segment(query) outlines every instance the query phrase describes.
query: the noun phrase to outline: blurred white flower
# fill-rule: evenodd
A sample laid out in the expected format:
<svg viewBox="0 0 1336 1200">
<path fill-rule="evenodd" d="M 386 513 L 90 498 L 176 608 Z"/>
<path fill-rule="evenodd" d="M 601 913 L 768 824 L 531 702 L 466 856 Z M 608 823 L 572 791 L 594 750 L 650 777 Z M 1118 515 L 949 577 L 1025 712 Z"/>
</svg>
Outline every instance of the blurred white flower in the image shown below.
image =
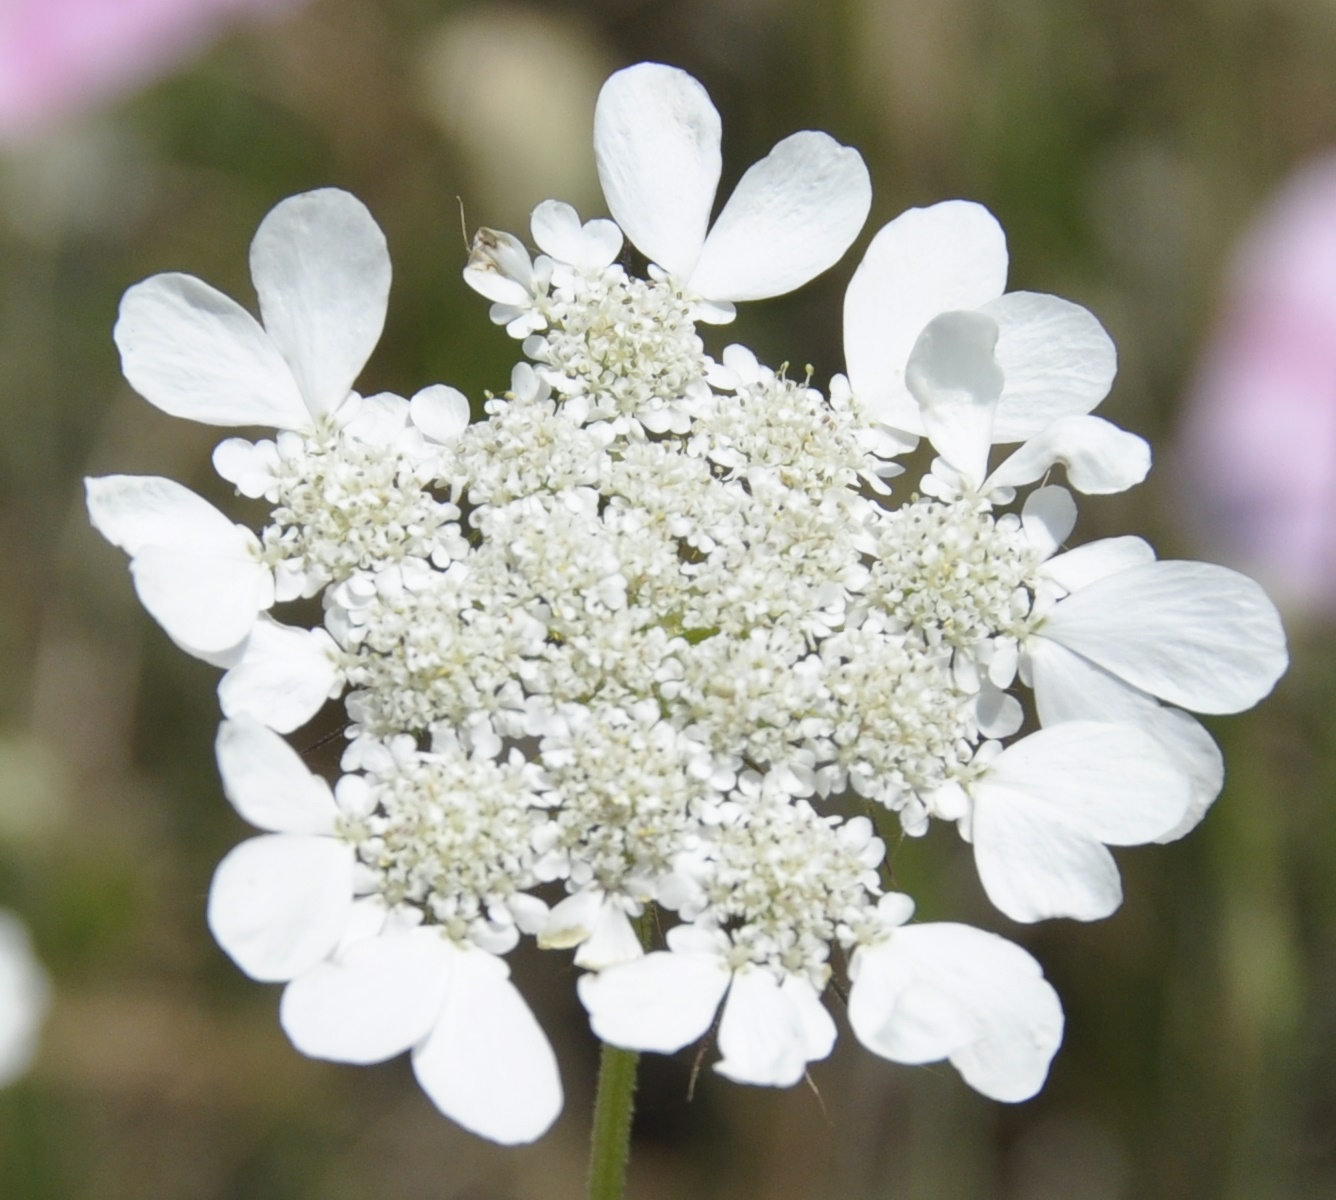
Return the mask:
<svg viewBox="0 0 1336 1200">
<path fill-rule="evenodd" d="M 0 909 L 0 1087 L 11 1083 L 27 1070 L 37 1050 L 39 1032 L 49 1003 L 50 987 L 48 977 L 34 955 L 26 929 L 13 914 Z"/>
</svg>

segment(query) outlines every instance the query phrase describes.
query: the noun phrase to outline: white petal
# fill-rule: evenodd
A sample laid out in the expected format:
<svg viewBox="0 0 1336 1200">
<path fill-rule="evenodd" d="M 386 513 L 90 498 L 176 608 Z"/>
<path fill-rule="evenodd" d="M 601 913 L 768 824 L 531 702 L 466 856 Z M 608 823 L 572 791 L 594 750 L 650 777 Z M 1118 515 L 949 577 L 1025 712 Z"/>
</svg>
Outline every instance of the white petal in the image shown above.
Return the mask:
<svg viewBox="0 0 1336 1200">
<path fill-rule="evenodd" d="M 467 426 L 470 419 L 470 406 L 465 396 L 456 389 L 443 385 L 434 385 L 416 392 L 410 402 L 411 421 L 425 436 L 438 443 L 451 444 Z"/>
<path fill-rule="evenodd" d="M 340 407 L 336 420 L 344 436 L 369 446 L 388 447 L 397 441 L 409 425 L 410 406 L 408 401 L 394 393 L 382 392 L 363 397 L 351 392 Z"/>
<path fill-rule="evenodd" d="M 1133 536 L 1121 536 L 1088 543 L 1055 557 L 1042 565 L 1039 571 L 1068 591 L 1076 591 L 1100 578 L 1155 561 L 1155 552 L 1144 539 Z"/>
<path fill-rule="evenodd" d="M 1048 486 L 1036 490 L 1027 497 L 1022 512 L 1022 523 L 1027 539 L 1043 558 L 1048 558 L 1070 535 L 1075 525 L 1077 510 L 1070 493 L 1064 487 Z"/>
<path fill-rule="evenodd" d="M 216 446 L 212 456 L 213 465 L 220 476 L 235 484 L 241 494 L 253 499 L 263 496 L 276 484 L 280 463 L 274 442 L 269 439 L 255 444 L 244 438 L 228 438 Z"/>
<path fill-rule="evenodd" d="M 475 1134 L 506 1145 L 531 1142 L 543 1134 L 560 1113 L 563 1098 L 556 1060 L 547 1038 L 523 998 L 508 978 L 504 963 L 477 949 L 453 952 L 452 975 L 445 1005 L 432 1031 L 413 1053 L 414 1073 L 426 1093 L 444 1114 Z"/>
<path fill-rule="evenodd" d="M 322 629 L 311 630 L 283 625 L 262 614 L 247 640 L 241 660 L 225 674 L 217 689 L 223 713 L 230 717 L 250 716 L 282 734 L 292 732 L 311 719 L 336 690 L 340 675 L 335 660 L 336 647 L 329 635 Z"/>
<path fill-rule="evenodd" d="M 901 937 L 913 927 L 905 927 L 874 946 L 861 947 L 856 953 L 857 969 L 853 974 L 848 1009 L 851 1028 L 864 1047 L 892 1061 L 913 1065 L 939 1061 L 970 1041 L 980 1028 L 968 1004 L 932 980 L 933 959 L 921 965 L 913 951 L 918 948 L 914 940 Z"/>
<path fill-rule="evenodd" d="M 976 704 L 976 711 L 980 732 L 985 738 L 1006 738 L 1016 733 L 1024 723 L 1024 710 L 1018 699 L 989 682 L 982 685 Z M 990 670 L 999 660 L 996 656 Z"/>
<path fill-rule="evenodd" d="M 624 243 L 624 239 L 621 229 L 612 221 L 604 219 L 594 219 L 585 223 L 583 227 L 584 256 L 580 265 L 589 270 L 599 270 L 612 264 L 621 253 Z"/>
<path fill-rule="evenodd" d="M 1007 379 L 998 408 L 995 436 L 1001 444 L 1027 441 L 1059 417 L 1089 413 L 1107 395 L 1116 372 L 1116 353 L 1113 342 L 1098 320 L 1087 309 L 1054 296 L 1027 292 L 1013 292 L 987 303 L 984 310 L 997 320 L 1000 331 L 996 354 Z"/>
<path fill-rule="evenodd" d="M 858 970 L 849 998 L 850 1024 L 865 1047 L 896 1062 L 919 1063 L 948 1058 L 971 1086 L 994 1099 L 1010 1102 L 1025 1100 L 1039 1091 L 1062 1036 L 1063 1016 L 1056 993 L 1043 977 L 1038 964 L 1025 950 L 995 935 L 961 924 L 927 924 L 901 928 L 884 942 L 857 950 Z"/>
<path fill-rule="evenodd" d="M 1100 720 L 1066 722 L 1037 731 L 1015 742 L 994 759 L 977 783 L 978 806 L 1015 808 L 1023 797 L 1024 809 L 1086 836 L 1111 845 L 1137 845 L 1156 839 L 1179 822 L 1189 803 L 1189 785 L 1184 773 L 1153 737 L 1135 726 Z M 1003 790 L 1008 794 L 994 802 L 994 793 Z"/>
<path fill-rule="evenodd" d="M 822 1003 L 818 991 L 805 979 L 790 975 L 784 981 L 781 992 L 794 1008 L 802 1025 L 804 1054 L 808 1062 L 826 1059 L 833 1049 L 837 1034 L 835 1023 L 830 1013 Z"/>
<path fill-rule="evenodd" d="M 1099 841 L 1053 820 L 1050 813 L 1025 804 L 1025 797 L 998 789 L 977 797 L 972 823 L 975 861 L 980 880 L 992 904 L 1013 920 L 1029 923 L 1061 916 L 1089 922 L 1111 915 L 1121 903 L 1122 891 L 1117 867 L 1109 851 Z"/>
<path fill-rule="evenodd" d="M 595 111 L 594 141 L 599 177 L 611 215 L 632 243 L 644 254 L 679 280 L 689 279 L 700 255 L 721 170 L 719 116 L 704 88 L 686 72 L 659 64 L 645 63 L 614 73 L 602 87 Z"/>
<path fill-rule="evenodd" d="M 710 300 L 739 301 L 767 298 L 792 291 L 833 265 L 843 255 L 864 224 L 871 204 L 870 178 L 860 154 L 822 133 L 805 131 L 786 138 L 744 174 L 710 232 L 689 283 L 690 290 Z"/>
<path fill-rule="evenodd" d="M 390 931 L 358 941 L 335 959 L 321 962 L 289 983 L 282 996 L 280 1022 L 297 1050 L 312 1057 L 359 1064 L 378 1063 L 405 1051 L 428 1035 L 441 1013 L 450 979 L 450 961 L 438 929 L 422 927 Z"/>
<path fill-rule="evenodd" d="M 644 952 L 639 938 L 625 909 L 615 898 L 606 898 L 598 913 L 596 922 L 590 935 L 580 946 L 575 956 L 576 965 L 587 969 L 598 970 L 639 959 Z"/>
<path fill-rule="evenodd" d="M 577 988 L 582 1002 L 590 1015 L 592 1029 L 602 1040 L 624 1048 L 671 1053 L 702 1037 L 708 1029 L 732 977 L 723 958 L 715 953 L 655 951 L 635 961 L 578 979 Z"/>
<path fill-rule="evenodd" d="M 534 297 L 529 287 L 517 280 L 499 273 L 492 267 L 470 265 L 463 270 L 462 276 L 467 285 L 495 305 L 522 311 L 522 320 L 538 319 L 530 311 Z M 508 324 L 510 317 L 501 315 L 494 309 L 492 315 L 493 322 L 497 324 Z M 532 328 L 542 328 L 541 318 Z M 521 336 L 512 332 L 512 336 Z"/>
<path fill-rule="evenodd" d="M 27 1071 L 38 1049 L 38 1034 L 49 1004 L 50 981 L 34 954 L 25 926 L 10 913 L 0 910 L 0 1087 L 8 1084 Z"/>
<path fill-rule="evenodd" d="M 993 216 L 980 205 L 963 201 L 949 201 L 924 209 L 910 209 L 884 227 L 873 239 L 845 294 L 844 339 L 848 376 L 856 394 L 871 405 L 875 417 L 894 428 L 922 434 L 917 408 L 904 385 L 903 371 L 923 327 L 942 312 L 975 309 L 1000 295 L 1005 287 L 1008 261 L 1004 234 Z"/>
<path fill-rule="evenodd" d="M 1057 463 L 1064 464 L 1071 487 L 1085 494 L 1115 494 L 1131 488 L 1144 480 L 1150 469 L 1151 457 L 1148 442 L 1095 416 L 1076 416 L 1059 419 L 1006 459 L 989 478 L 988 487 L 1017 487 L 1040 479 Z"/>
<path fill-rule="evenodd" d="M 588 888 L 568 896 L 551 909 L 537 938 L 539 947 L 543 949 L 568 949 L 579 945 L 593 934 L 605 898 L 603 892 L 596 888 Z"/>
<path fill-rule="evenodd" d="M 620 229 L 611 221 L 595 220 L 582 225 L 576 210 L 568 204 L 549 199 L 539 204 L 533 212 L 531 226 L 535 243 L 547 254 L 558 261 L 589 270 L 599 270 L 611 264 L 621 251 L 623 240 Z"/>
<path fill-rule="evenodd" d="M 554 200 L 547 200 L 540 203 L 533 211 L 531 219 L 531 231 L 536 245 L 545 253 L 560 262 L 580 266 L 584 248 L 581 222 L 577 210 L 569 204 Z"/>
<path fill-rule="evenodd" d="M 717 1038 L 722 1057 L 713 1069 L 736 1082 L 779 1087 L 791 1086 L 803 1077 L 808 1061 L 827 1056 L 834 1042 L 834 1025 L 807 983 L 791 978 L 783 985 L 768 969 L 745 967 L 735 973 L 723 1011 Z"/>
<path fill-rule="evenodd" d="M 998 330 L 994 320 L 977 312 L 957 311 L 941 314 L 928 324 L 915 344 L 905 369 L 905 382 L 920 408 L 922 428 L 940 454 L 975 486 L 982 484 L 992 441 L 993 416 L 1004 379 L 993 353 Z"/>
<path fill-rule="evenodd" d="M 352 898 L 353 851 L 350 845 L 333 838 L 271 833 L 240 843 L 220 862 L 213 879 L 208 902 L 208 924 L 220 946 L 250 977 L 264 981 L 287 981 L 303 973 L 328 956 L 340 940 L 351 916 Z"/>
<path fill-rule="evenodd" d="M 162 273 L 130 288 L 123 298 L 113 336 L 120 351 L 123 374 L 138 393 L 165 413 L 210 425 L 227 426 L 254 425 L 298 429 L 310 426 L 310 417 L 293 374 L 277 347 L 255 319 L 231 299 L 192 276 Z"/>
<path fill-rule="evenodd" d="M 1059 602 L 1042 627 L 1042 633 L 1086 657 L 1136 687 L 1184 708 L 1205 713 L 1233 713 L 1250 707 L 1268 693 L 1288 664 L 1284 634 L 1277 612 L 1259 585 L 1241 574 L 1213 564 L 1173 561 L 1152 563 L 1104 577 Z"/>
<path fill-rule="evenodd" d="M 1187 775 L 1192 789 L 1188 809 L 1177 825 L 1154 839 L 1159 842 L 1176 840 L 1198 824 L 1223 787 L 1224 761 L 1218 746 L 1198 721 L 1183 711 L 1162 707 L 1157 701 L 1057 643 L 1045 638 L 1035 638 L 1028 647 L 1036 708 L 1041 723 L 1046 726 L 1074 720 L 1105 720 L 1137 725 L 1155 738 Z"/>
<path fill-rule="evenodd" d="M 294 749 L 282 738 L 250 717 L 221 722 L 216 740 L 215 749 L 225 794 L 239 814 L 254 827 L 274 832 L 297 834 L 332 834 L 339 811 L 327 781 L 311 772 Z"/>
<path fill-rule="evenodd" d="M 381 335 L 387 310 L 391 268 L 384 236 L 365 206 L 347 192 L 327 187 L 282 200 L 262 221 L 250 248 L 250 266 L 266 330 L 289 364 L 307 408 L 314 416 L 330 412 L 345 399 Z"/>
<path fill-rule="evenodd" d="M 274 602 L 272 573 L 258 560 L 259 540 L 191 491 L 170 479 L 121 475 L 85 479 L 90 520 L 103 535 L 132 554 L 131 572 L 141 601 L 174 641 L 188 652 L 217 664 L 247 637 L 258 613 Z"/>
<path fill-rule="evenodd" d="M 247 554 L 244 541 L 234 557 L 192 553 L 147 546 L 131 561 L 131 571 L 138 596 L 145 607 L 179 646 L 200 657 L 222 653 L 240 644 L 252 632 L 258 614 L 274 604 L 273 576 L 268 568 Z"/>
<path fill-rule="evenodd" d="M 85 479 L 87 506 L 92 524 L 106 539 L 133 556 L 149 545 L 195 553 L 236 554 L 239 547 L 258 546 L 256 541 L 211 504 L 172 479 L 150 476 L 117 475 Z"/>
</svg>

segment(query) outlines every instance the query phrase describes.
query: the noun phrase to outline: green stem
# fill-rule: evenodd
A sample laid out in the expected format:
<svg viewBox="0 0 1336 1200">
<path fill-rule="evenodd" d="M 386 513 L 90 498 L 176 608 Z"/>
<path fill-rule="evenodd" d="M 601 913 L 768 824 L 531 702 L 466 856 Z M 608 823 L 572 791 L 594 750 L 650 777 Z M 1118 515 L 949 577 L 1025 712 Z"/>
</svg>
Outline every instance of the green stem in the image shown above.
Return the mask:
<svg viewBox="0 0 1336 1200">
<path fill-rule="evenodd" d="M 591 1142 L 588 1195 L 589 1200 L 624 1200 L 639 1053 L 604 1044 L 602 1046 Z"/>
</svg>

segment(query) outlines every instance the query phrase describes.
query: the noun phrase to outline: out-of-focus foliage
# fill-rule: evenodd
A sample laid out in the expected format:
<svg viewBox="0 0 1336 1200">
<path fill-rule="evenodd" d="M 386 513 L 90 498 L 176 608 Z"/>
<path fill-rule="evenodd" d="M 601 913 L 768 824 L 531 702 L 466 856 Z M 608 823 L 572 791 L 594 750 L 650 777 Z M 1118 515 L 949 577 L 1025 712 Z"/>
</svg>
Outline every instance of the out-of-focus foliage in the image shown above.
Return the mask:
<svg viewBox="0 0 1336 1200">
<path fill-rule="evenodd" d="M 58 987 L 42 1054 L 31 1077 L 0 1095 L 0 1195 L 17 1200 L 328 1200 L 578 1196 L 596 1051 L 556 955 L 518 961 L 516 973 L 557 1044 L 570 1099 L 555 1132 L 532 1148 L 507 1151 L 471 1138 L 436 1114 L 399 1063 L 359 1070 L 312 1062 L 289 1049 L 274 1019 L 278 993 L 242 978 L 208 937 L 203 904 L 214 863 L 244 830 L 219 793 L 212 760 L 215 671 L 176 652 L 135 603 L 122 557 L 86 528 L 79 477 L 113 470 L 168 474 L 233 505 L 207 462 L 216 433 L 163 417 L 122 383 L 109 333 L 123 288 L 154 271 L 183 269 L 246 297 L 245 247 L 258 220 L 283 195 L 331 183 L 357 193 L 387 231 L 396 273 L 387 334 L 363 378 L 377 390 L 450 382 L 476 398 L 504 387 L 516 350 L 460 280 L 466 224 L 523 230 L 528 208 L 549 194 L 596 206 L 588 137 L 593 94 L 608 69 L 650 57 L 697 74 L 725 115 L 730 179 L 793 128 L 819 128 L 863 149 L 875 180 L 874 220 L 851 258 L 797 297 L 748 307 L 736 335 L 773 361 L 804 356 L 821 384 L 840 367 L 839 298 L 866 237 L 903 207 L 963 195 L 992 206 L 1012 239 L 1012 283 L 1087 303 L 1115 335 L 1123 365 L 1106 415 L 1165 447 L 1232 241 L 1266 193 L 1297 162 L 1336 143 L 1336 7 L 1311 0 L 576 0 L 529 6 L 437 0 L 317 0 L 286 22 L 235 36 L 151 91 L 0 157 L 0 903 L 24 914 Z M 807 1086 L 772 1094 L 701 1075 L 689 1100 L 691 1061 L 647 1059 L 630 1183 L 633 1196 L 930 1200 L 1205 1200 L 1336 1195 L 1336 648 L 1327 630 L 1295 630 L 1295 670 L 1257 714 L 1216 724 L 1231 767 L 1227 791 L 1194 838 L 1120 854 L 1129 900 L 1111 921 L 1021 931 L 987 909 L 962 848 L 942 836 L 898 851 L 893 862 L 928 918 L 950 913 L 1023 940 L 1045 964 L 1068 1009 L 1068 1034 L 1048 1087 L 1033 1103 L 1006 1109 L 973 1095 L 948 1071 L 896 1069 L 843 1043 Z M 1168 454 L 1162 471 L 1132 495 L 1083 505 L 1080 536 L 1142 530 L 1166 556 L 1192 550 L 1175 517 Z"/>
</svg>

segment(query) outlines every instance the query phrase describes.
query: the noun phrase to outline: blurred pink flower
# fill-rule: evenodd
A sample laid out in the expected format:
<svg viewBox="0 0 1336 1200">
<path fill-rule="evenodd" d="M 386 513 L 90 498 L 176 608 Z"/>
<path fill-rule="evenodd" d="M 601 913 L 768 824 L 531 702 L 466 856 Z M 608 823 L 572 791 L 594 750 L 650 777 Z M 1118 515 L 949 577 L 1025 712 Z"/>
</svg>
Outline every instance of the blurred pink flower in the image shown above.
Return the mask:
<svg viewBox="0 0 1336 1200">
<path fill-rule="evenodd" d="M 1182 428 L 1179 450 L 1188 490 L 1188 508 L 1199 533 L 1235 565 L 1261 578 L 1281 601 L 1304 609 L 1336 611 L 1336 156 L 1309 164 L 1287 183 L 1240 245 L 1228 284 L 1224 314 L 1202 360 Z"/>
<path fill-rule="evenodd" d="M 0 141 L 12 141 L 33 134 L 58 119 L 115 94 L 146 82 L 201 48 L 233 17 L 294 7 L 301 0 L 0 0 Z"/>
</svg>

